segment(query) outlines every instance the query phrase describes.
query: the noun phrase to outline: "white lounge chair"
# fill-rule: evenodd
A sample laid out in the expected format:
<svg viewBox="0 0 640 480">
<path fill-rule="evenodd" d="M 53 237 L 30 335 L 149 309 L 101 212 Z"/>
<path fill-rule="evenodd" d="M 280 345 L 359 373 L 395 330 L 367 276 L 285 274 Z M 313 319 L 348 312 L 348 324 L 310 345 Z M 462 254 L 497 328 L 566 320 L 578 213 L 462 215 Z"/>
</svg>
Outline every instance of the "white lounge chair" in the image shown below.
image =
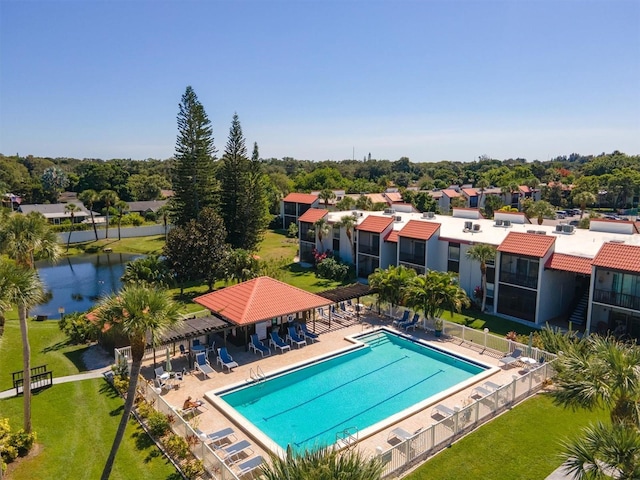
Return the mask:
<svg viewBox="0 0 640 480">
<path fill-rule="evenodd" d="M 492 391 L 492 392 L 502 388 L 502 385 L 500 385 L 490 381 L 487 381 L 483 383 L 483 387 L 487 389 Z"/>
<path fill-rule="evenodd" d="M 257 456 L 249 459 L 242 463 L 238 464 L 237 469 L 238 467 L 238 477 L 242 477 L 247 475 L 251 473 L 261 466 L 264 460 L 262 456 Z"/>
<path fill-rule="evenodd" d="M 432 416 L 437 415 L 447 418 L 454 415 L 456 412 L 448 407 L 445 406 L 445 405 L 439 404 L 433 408 L 432 412 Z"/>
<path fill-rule="evenodd" d="M 204 352 L 196 354 L 196 363 L 195 365 L 197 370 L 201 372 L 203 376 L 208 377 L 208 374 L 213 373 L 215 371 L 211 366 Z"/>
<path fill-rule="evenodd" d="M 216 448 L 218 448 L 218 443 L 225 440 L 230 443 L 237 441 L 233 428 L 229 427 L 215 432 L 209 433 L 205 433 L 198 429 L 195 430 L 198 435 L 203 441 L 216 444 Z"/>
<path fill-rule="evenodd" d="M 509 365 L 513 363 L 517 362 L 522 355 L 522 351 L 520 349 L 516 349 L 510 354 L 505 356 L 500 359 L 499 358 L 499 363 L 504 365 L 505 366 Z"/>
<path fill-rule="evenodd" d="M 401 441 L 405 441 L 413 437 L 421 431 L 422 431 L 422 427 L 417 430 L 413 433 L 409 432 L 405 430 L 401 427 L 397 427 L 389 432 L 387 439 L 388 443 L 394 437 Z"/>
<path fill-rule="evenodd" d="M 247 450 L 253 452 L 251 448 L 251 444 L 246 440 L 242 440 L 227 447 L 224 447 L 220 450 L 223 454 L 223 459 L 225 462 L 234 463 L 238 460 L 237 456 L 241 453 L 247 451 Z"/>
</svg>

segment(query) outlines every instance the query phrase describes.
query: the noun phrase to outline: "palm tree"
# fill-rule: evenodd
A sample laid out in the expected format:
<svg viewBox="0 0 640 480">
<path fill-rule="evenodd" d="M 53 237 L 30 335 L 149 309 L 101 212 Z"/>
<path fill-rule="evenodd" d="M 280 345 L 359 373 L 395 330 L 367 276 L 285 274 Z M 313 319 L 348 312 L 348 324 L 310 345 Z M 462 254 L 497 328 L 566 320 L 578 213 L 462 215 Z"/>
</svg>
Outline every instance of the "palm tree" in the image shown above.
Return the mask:
<svg viewBox="0 0 640 480">
<path fill-rule="evenodd" d="M 495 211 L 499 210 L 504 204 L 501 197 L 497 195 L 487 195 L 485 201 L 484 207 L 486 215 L 489 217 L 493 217 Z"/>
<path fill-rule="evenodd" d="M 124 273 L 120 280 L 125 284 L 136 284 L 134 285 L 162 288 L 170 288 L 174 283 L 174 279 L 171 271 L 166 261 L 161 259 L 158 255 L 151 255 L 134 260 L 126 264 Z"/>
<path fill-rule="evenodd" d="M 542 224 L 545 217 L 550 218 L 555 218 L 555 210 L 553 206 L 548 202 L 544 200 L 536 201 L 530 201 L 528 198 L 523 208 L 525 215 L 529 218 L 537 218 L 538 225 Z"/>
<path fill-rule="evenodd" d="M 126 201 L 119 200 L 115 202 L 115 207 L 118 211 L 118 240 L 121 240 L 121 221 L 123 216 L 129 209 L 129 205 Z"/>
<path fill-rule="evenodd" d="M 45 258 L 55 261 L 60 254 L 60 247 L 57 241 L 57 236 L 51 229 L 49 224 L 42 214 L 36 212 L 32 212 L 26 215 L 16 213 L 8 216 L 6 220 L 0 227 L 0 253 L 5 253 L 16 261 L 19 265 L 34 268 L 35 258 Z"/>
<path fill-rule="evenodd" d="M 324 201 L 325 208 L 328 209 L 329 201 L 334 199 L 336 198 L 336 194 L 330 189 L 323 189 L 323 190 L 319 192 L 318 197 L 319 199 Z"/>
<path fill-rule="evenodd" d="M 295 453 L 289 446 L 285 458 L 270 453 L 270 462 L 261 467 L 263 477 L 267 480 L 283 480 L 333 479 L 350 480 L 377 480 L 381 478 L 384 466 L 379 457 L 372 457 L 368 458 L 361 452 L 357 450 L 346 450 L 341 452 L 332 448 L 327 447 Z"/>
<path fill-rule="evenodd" d="M 406 290 L 412 280 L 416 275 L 416 271 L 401 265 L 397 267 L 391 266 L 386 269 L 377 268 L 368 278 L 370 287 L 378 292 L 378 302 L 388 302 L 390 305 L 390 314 L 392 315 L 395 307 L 404 303 L 406 296 Z"/>
<path fill-rule="evenodd" d="M 555 384 L 556 388 L 552 393 L 555 402 L 570 408 L 585 408 L 590 410 L 603 407 L 609 411 L 611 425 L 591 425 L 579 439 L 565 443 L 565 463 L 578 478 L 608 478 L 601 474 L 603 469 L 611 473 L 611 468 L 619 470 L 614 478 L 638 478 L 638 458 L 640 454 L 640 368 L 640 345 L 594 334 L 581 342 L 570 343 L 554 363 L 557 373 Z"/>
<path fill-rule="evenodd" d="M 573 200 L 574 204 L 578 204 L 580 206 L 581 214 L 580 218 L 582 219 L 585 210 L 587 205 L 596 203 L 597 200 L 595 195 L 588 191 L 582 191 L 573 196 Z"/>
<path fill-rule="evenodd" d="M 108 297 L 101 301 L 95 310 L 102 328 L 111 328 L 127 337 L 130 342 L 132 361 L 129 386 L 127 392 L 123 413 L 111 450 L 102 473 L 101 480 L 107 480 L 110 475 L 118 449 L 124 436 L 126 428 L 134 403 L 138 379 L 147 341 L 147 333 L 154 339 L 160 338 L 162 333 L 178 321 L 178 307 L 164 291 L 141 286 L 126 286 L 119 292 Z"/>
<path fill-rule="evenodd" d="M 496 247 L 488 244 L 476 244 L 469 248 L 466 254 L 467 258 L 480 263 L 480 267 L 482 278 L 481 282 L 482 294 L 481 312 L 485 312 L 487 289 L 487 262 L 495 259 L 496 255 Z"/>
<path fill-rule="evenodd" d="M 314 224 L 315 231 L 316 233 L 322 249 L 324 249 L 323 242 L 323 238 L 330 234 L 331 230 L 331 226 L 328 222 L 325 217 L 323 217 L 316 221 Z"/>
<path fill-rule="evenodd" d="M 93 227 L 96 241 L 98 240 L 97 228 L 95 222 L 93 212 L 93 206 L 99 199 L 98 193 L 92 189 L 87 189 L 82 192 L 78 195 L 78 199 L 88 208 L 90 213 Z"/>
<path fill-rule="evenodd" d="M 36 270 L 23 266 L 17 266 L 11 262 L 0 260 L 0 310 L 4 311 L 12 304 L 16 304 L 18 308 L 18 315 L 21 329 L 23 362 L 23 393 L 24 415 L 24 431 L 29 434 L 32 428 L 31 421 L 31 376 L 30 345 L 28 337 L 28 326 L 27 322 L 28 310 L 43 300 L 43 287 Z"/>
<path fill-rule="evenodd" d="M 111 190 L 102 190 L 99 195 L 100 200 L 105 203 L 106 217 L 106 229 L 105 238 L 109 239 L 108 238 L 109 220 L 109 211 L 111 206 L 116 204 L 119 199 L 115 191 Z"/>
<path fill-rule="evenodd" d="M 74 223 L 75 213 L 81 211 L 81 210 L 78 206 L 73 203 L 68 203 L 70 204 L 65 205 L 65 212 L 70 212 L 71 222 L 66 251 L 67 250 L 68 253 L 70 241 L 71 235 L 73 231 Z"/>
<path fill-rule="evenodd" d="M 482 204 L 482 199 L 485 191 L 490 185 L 489 181 L 487 180 L 483 177 L 481 177 L 476 183 L 475 187 L 477 188 L 480 193 L 480 195 L 478 201 L 478 207 L 479 209 Z"/>
<path fill-rule="evenodd" d="M 416 276 L 406 290 L 406 294 L 407 304 L 412 308 L 423 311 L 425 318 L 439 318 L 445 310 L 452 312 L 459 312 L 470 305 L 470 301 L 464 290 L 458 286 L 456 274 L 446 272 L 441 272 L 433 270 L 427 270 L 426 274 Z"/>
<path fill-rule="evenodd" d="M 356 256 L 355 249 L 355 244 L 354 240 L 353 235 L 354 230 L 357 225 L 357 218 L 353 215 L 346 215 L 341 217 L 340 221 L 336 225 L 344 229 L 351 246 L 352 257 L 352 261 L 355 265 Z"/>
</svg>

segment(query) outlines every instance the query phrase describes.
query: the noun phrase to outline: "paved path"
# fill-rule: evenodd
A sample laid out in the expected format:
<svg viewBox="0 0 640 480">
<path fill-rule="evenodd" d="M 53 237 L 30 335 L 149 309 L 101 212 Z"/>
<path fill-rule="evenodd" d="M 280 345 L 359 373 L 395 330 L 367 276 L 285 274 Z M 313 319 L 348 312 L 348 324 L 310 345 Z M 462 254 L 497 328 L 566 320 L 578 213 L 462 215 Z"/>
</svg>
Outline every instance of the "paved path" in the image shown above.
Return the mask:
<svg viewBox="0 0 640 480">
<path fill-rule="evenodd" d="M 570 474 L 561 466 L 549 475 L 545 480 L 572 480 L 574 477 Z"/>
</svg>

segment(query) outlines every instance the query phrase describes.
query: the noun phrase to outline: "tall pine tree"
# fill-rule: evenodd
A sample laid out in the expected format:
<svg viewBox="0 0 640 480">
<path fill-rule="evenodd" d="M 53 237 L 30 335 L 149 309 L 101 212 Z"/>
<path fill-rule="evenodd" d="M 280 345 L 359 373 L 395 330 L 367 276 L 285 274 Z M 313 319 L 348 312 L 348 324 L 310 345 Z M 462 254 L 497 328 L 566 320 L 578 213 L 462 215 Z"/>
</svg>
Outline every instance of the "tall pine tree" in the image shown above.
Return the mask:
<svg viewBox="0 0 640 480">
<path fill-rule="evenodd" d="M 175 163 L 173 173 L 174 179 L 173 186 L 175 194 L 172 200 L 172 215 L 174 223 L 178 225 L 186 225 L 190 220 L 198 218 L 202 209 L 206 207 L 215 207 L 218 188 L 214 167 L 215 150 L 210 122 L 204 109 L 191 86 L 188 86 L 182 97 L 177 118 L 178 128 L 178 135 L 176 143 Z"/>
<path fill-rule="evenodd" d="M 256 249 L 268 224 L 268 208 L 265 185 L 260 163 L 257 156 L 257 144 L 254 149 L 254 155 L 255 159 L 250 161 L 247 155 L 247 150 L 238 115 L 234 114 L 220 170 L 221 192 L 220 209 L 227 231 L 227 242 L 235 248 L 241 248 L 252 251 Z"/>
</svg>

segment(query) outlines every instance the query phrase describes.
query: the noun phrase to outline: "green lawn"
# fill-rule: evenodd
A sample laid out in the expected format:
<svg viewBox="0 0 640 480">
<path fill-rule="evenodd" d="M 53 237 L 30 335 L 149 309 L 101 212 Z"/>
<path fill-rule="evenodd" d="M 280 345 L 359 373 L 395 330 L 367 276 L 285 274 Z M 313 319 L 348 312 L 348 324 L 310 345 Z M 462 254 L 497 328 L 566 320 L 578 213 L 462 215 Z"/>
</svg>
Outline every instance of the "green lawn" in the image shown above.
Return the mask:
<svg viewBox="0 0 640 480">
<path fill-rule="evenodd" d="M 287 237 L 284 230 L 267 230 L 264 238 L 257 253 L 262 260 L 271 260 L 283 258 L 292 261 L 296 255 L 298 248 L 298 244 L 297 239 Z"/>
<path fill-rule="evenodd" d="M 560 450 L 559 441 L 574 435 L 590 422 L 598 420 L 606 421 L 607 417 L 604 411 L 592 412 L 582 410 L 574 411 L 553 405 L 548 394 L 540 394 L 530 399 L 485 425 L 437 455 L 405 478 L 405 480 L 454 480 L 465 479 L 506 480 L 540 480 L 545 478 L 562 463 L 557 455 Z"/>
<path fill-rule="evenodd" d="M 499 335 L 505 336 L 508 332 L 513 331 L 521 335 L 529 335 L 529 333 L 537 331 L 538 329 L 499 317 L 477 311 L 469 310 L 459 314 L 455 312 L 452 316 L 449 312 L 444 312 L 442 316 L 443 319 L 467 326 L 472 328 L 481 330 L 485 328 L 489 328 L 490 332 Z"/>
<path fill-rule="evenodd" d="M 56 385 L 33 396 L 33 428 L 37 435 L 37 443 L 43 447 L 37 456 L 19 461 L 8 477 L 14 480 L 51 479 L 95 479 L 99 477 L 109 452 L 123 410 L 123 400 L 101 379 L 97 379 Z M 180 476 L 135 421 L 131 421 L 117 456 L 111 479 L 164 479 L 179 480 Z M 13 432 L 22 427 L 22 397 L 0 400 L 1 417 L 9 417 Z"/>
<path fill-rule="evenodd" d="M 49 370 L 53 371 L 54 377 L 58 377 L 75 374 L 84 369 L 81 357 L 87 346 L 83 345 L 68 345 L 66 335 L 59 330 L 58 322 L 50 320 L 39 322 L 29 319 L 28 324 L 31 349 L 31 366 L 47 365 Z M 4 333 L 0 340 L 0 391 L 12 388 L 12 379 L 11 372 L 22 371 L 22 343 L 19 323 L 15 310 L 8 312 Z"/>
<path fill-rule="evenodd" d="M 106 248 L 111 248 L 113 252 L 121 253 L 157 254 L 161 254 L 165 242 L 164 235 L 160 235 L 145 237 L 124 238 L 117 241 L 117 227 L 114 234 L 115 238 L 103 239 L 94 241 L 72 244 L 68 253 L 70 255 L 85 253 L 97 253 L 101 252 Z M 66 254 L 66 244 L 63 249 Z M 110 227 L 110 236 L 112 231 Z"/>
</svg>

